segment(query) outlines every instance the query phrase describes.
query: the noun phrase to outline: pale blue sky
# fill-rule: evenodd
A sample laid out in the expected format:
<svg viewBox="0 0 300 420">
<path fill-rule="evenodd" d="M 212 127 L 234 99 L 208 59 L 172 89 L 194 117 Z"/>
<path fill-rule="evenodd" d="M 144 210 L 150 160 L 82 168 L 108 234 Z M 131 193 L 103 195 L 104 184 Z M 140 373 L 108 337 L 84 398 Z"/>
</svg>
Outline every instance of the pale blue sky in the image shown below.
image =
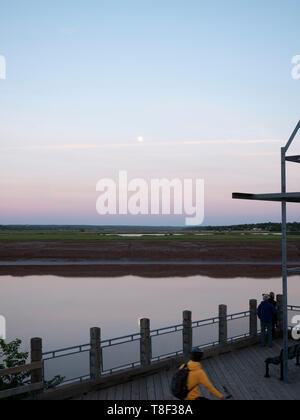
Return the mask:
<svg viewBox="0 0 300 420">
<path fill-rule="evenodd" d="M 205 224 L 220 224 L 249 221 L 277 220 L 279 216 L 278 204 L 236 203 L 231 200 L 231 191 L 276 191 L 279 187 L 279 147 L 284 143 L 300 117 L 299 97 L 300 82 L 291 78 L 292 57 L 300 54 L 299 1 L 258 0 L 236 1 L 167 0 L 139 1 L 132 0 L 40 1 L 12 0 L 1 4 L 0 23 L 0 53 L 7 59 L 7 80 L 0 82 L 0 165 L 1 169 L 0 192 L 4 203 L 0 212 L 0 223 L 84 223 L 91 224 L 122 223 L 182 223 L 182 220 L 169 219 L 151 220 L 146 218 L 105 220 L 95 213 L 95 186 L 98 178 L 116 176 L 118 171 L 127 169 L 133 177 L 173 176 L 205 178 L 207 188 Z M 103 149 L 68 148 L 64 145 L 106 145 Z M 297 188 L 300 177 L 293 167 L 291 189 Z M 196 145 L 178 144 L 185 141 L 206 141 Z M 143 135 L 146 143 L 138 146 L 136 138 Z M 248 140 L 274 140 L 278 142 L 252 143 Z M 292 206 L 291 218 L 296 219 L 299 212 Z M 225 143 L 229 140 L 240 140 L 239 144 Z"/>
</svg>

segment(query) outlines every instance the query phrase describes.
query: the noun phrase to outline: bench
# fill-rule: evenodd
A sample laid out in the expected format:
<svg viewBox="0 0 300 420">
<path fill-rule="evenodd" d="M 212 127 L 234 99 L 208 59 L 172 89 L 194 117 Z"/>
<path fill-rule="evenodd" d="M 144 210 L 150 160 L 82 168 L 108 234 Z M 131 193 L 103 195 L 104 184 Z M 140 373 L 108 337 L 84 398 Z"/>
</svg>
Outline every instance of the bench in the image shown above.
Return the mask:
<svg viewBox="0 0 300 420">
<path fill-rule="evenodd" d="M 283 380 L 283 349 L 278 357 L 269 358 L 265 360 L 266 368 L 266 372 L 265 376 L 266 378 L 270 378 L 269 367 L 270 364 L 279 365 L 281 366 L 281 375 L 280 379 Z M 295 344 L 297 345 L 290 346 L 288 349 L 288 359 L 291 360 L 296 358 L 296 365 L 300 367 L 300 344 Z"/>
</svg>

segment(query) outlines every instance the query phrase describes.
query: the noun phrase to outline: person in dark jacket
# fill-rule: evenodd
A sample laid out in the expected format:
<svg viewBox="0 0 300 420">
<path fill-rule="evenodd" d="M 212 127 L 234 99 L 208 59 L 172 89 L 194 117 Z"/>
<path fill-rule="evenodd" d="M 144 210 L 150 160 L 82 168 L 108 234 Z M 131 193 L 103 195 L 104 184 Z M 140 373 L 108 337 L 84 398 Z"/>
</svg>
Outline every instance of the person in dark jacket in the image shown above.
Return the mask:
<svg viewBox="0 0 300 420">
<path fill-rule="evenodd" d="M 275 308 L 268 300 L 269 300 L 270 296 L 265 294 L 264 296 L 263 294 L 263 301 L 259 306 L 257 312 L 257 314 L 261 322 L 261 342 L 262 346 L 266 347 L 266 331 L 267 333 L 268 341 L 268 345 L 271 349 L 272 347 L 272 334 L 273 316 L 277 314 L 277 310 Z"/>
<path fill-rule="evenodd" d="M 273 323 L 272 328 L 273 338 L 275 335 L 276 330 L 278 323 L 278 319 L 277 312 L 273 317 Z M 277 303 L 275 299 L 275 294 L 272 292 L 270 292 L 270 297 L 268 301 L 268 302 L 272 304 L 277 311 Z"/>
</svg>

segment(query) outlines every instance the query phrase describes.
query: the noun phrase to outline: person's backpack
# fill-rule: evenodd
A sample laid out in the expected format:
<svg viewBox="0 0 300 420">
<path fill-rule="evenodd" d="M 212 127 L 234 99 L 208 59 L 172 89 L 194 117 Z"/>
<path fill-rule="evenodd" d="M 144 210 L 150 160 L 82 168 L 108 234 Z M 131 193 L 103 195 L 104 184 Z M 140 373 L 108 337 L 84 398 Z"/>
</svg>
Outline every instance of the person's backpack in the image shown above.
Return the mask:
<svg viewBox="0 0 300 420">
<path fill-rule="evenodd" d="M 178 369 L 174 376 L 173 377 L 171 385 L 171 389 L 173 396 L 180 400 L 184 400 L 187 396 L 189 392 L 187 384 L 188 380 L 189 370 L 187 366 L 187 364 L 186 363 L 182 369 Z"/>
</svg>

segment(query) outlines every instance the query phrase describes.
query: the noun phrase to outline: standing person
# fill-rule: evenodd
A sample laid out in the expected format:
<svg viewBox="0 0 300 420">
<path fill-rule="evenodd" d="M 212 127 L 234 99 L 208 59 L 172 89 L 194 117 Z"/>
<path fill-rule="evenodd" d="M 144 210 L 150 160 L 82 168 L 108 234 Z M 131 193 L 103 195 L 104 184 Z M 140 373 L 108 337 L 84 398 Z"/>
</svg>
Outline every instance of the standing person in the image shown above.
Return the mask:
<svg viewBox="0 0 300 420">
<path fill-rule="evenodd" d="M 259 306 L 257 312 L 257 314 L 261 322 L 261 342 L 262 346 L 266 347 L 266 333 L 267 331 L 268 343 L 269 348 L 272 348 L 272 334 L 273 316 L 277 314 L 277 310 L 275 308 L 269 301 L 270 296 L 264 293 L 263 297 L 263 301 Z"/>
<path fill-rule="evenodd" d="M 278 322 L 278 319 L 277 312 L 274 316 L 273 314 L 272 329 L 273 339 L 275 336 L 275 334 Z M 277 310 L 277 303 L 275 299 L 275 295 L 274 292 L 270 292 L 270 297 L 268 301 L 269 303 L 273 305 L 276 310 Z"/>
<path fill-rule="evenodd" d="M 191 352 L 190 360 L 186 365 L 182 365 L 179 369 L 186 369 L 189 371 L 187 383 L 188 394 L 185 400 L 205 400 L 206 398 L 201 397 L 199 390 L 199 385 L 204 386 L 212 395 L 221 400 L 226 400 L 225 396 L 224 396 L 213 386 L 208 377 L 204 371 L 200 362 L 203 357 L 203 351 L 197 348 Z"/>
</svg>

